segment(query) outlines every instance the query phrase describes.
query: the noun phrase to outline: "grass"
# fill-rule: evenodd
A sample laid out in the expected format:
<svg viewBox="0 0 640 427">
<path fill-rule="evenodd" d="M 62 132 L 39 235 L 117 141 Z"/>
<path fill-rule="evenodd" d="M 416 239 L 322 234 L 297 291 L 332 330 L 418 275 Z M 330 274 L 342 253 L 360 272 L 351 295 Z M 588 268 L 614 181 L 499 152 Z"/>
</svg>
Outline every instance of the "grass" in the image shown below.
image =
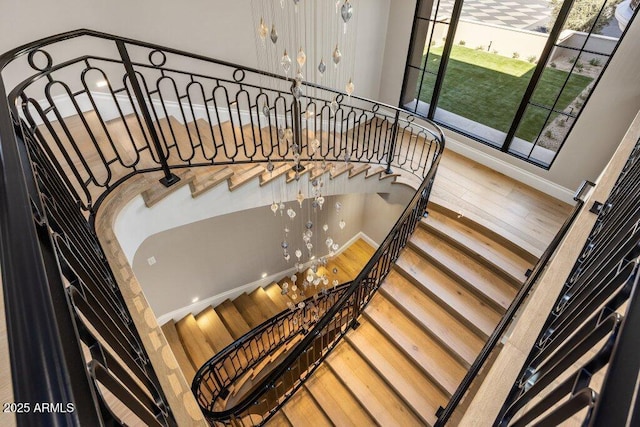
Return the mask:
<svg viewBox="0 0 640 427">
<path fill-rule="evenodd" d="M 506 133 L 508 131 L 535 68 L 535 64 L 461 46 L 454 46 L 445 75 L 437 107 Z M 547 67 L 544 72 L 532 98 L 533 103 L 551 108 L 567 77 L 567 72 Z M 533 142 L 545 125 L 548 110 L 537 107 L 529 106 L 515 136 Z M 442 48 L 432 48 L 429 55 L 427 67 L 419 100 L 430 103 L 434 83 L 440 60 Z M 591 81 L 590 77 L 574 74 L 569 80 L 560 97 L 556 110 L 563 110 L 574 100 Z M 553 113 L 550 120 L 556 117 L 558 113 Z M 428 60 L 424 55 L 423 61 Z"/>
</svg>

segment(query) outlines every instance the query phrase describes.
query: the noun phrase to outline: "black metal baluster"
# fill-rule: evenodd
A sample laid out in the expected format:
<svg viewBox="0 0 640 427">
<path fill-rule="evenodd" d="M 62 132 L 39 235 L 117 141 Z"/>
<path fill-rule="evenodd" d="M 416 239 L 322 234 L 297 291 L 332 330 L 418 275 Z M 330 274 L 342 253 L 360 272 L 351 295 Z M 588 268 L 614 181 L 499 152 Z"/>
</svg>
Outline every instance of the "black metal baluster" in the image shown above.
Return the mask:
<svg viewBox="0 0 640 427">
<path fill-rule="evenodd" d="M 147 127 L 158 156 L 164 176 L 160 181 L 165 187 L 170 187 L 181 179 L 171 172 L 157 133 L 149 111 L 146 104 L 146 100 L 144 96 L 128 53 L 125 44 L 122 40 L 117 40 L 116 44 L 124 65 L 130 83 Z"/>
</svg>

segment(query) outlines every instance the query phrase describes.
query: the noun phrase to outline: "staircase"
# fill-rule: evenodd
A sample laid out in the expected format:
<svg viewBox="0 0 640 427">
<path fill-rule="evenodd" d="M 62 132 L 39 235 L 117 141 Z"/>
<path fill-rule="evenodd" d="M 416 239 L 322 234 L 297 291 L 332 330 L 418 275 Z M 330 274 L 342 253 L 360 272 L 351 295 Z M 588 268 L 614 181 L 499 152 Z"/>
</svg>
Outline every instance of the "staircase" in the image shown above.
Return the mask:
<svg viewBox="0 0 640 427">
<path fill-rule="evenodd" d="M 428 217 L 422 220 L 387 278 L 364 312 L 359 327 L 351 331 L 303 386 L 267 424 L 277 426 L 305 426 L 313 419 L 313 425 L 361 426 L 370 425 L 393 426 L 434 425 L 439 406 L 444 407 L 525 279 L 525 273 L 535 260 L 532 256 L 479 224 L 460 217 L 442 206 L 430 204 Z"/>
<path fill-rule="evenodd" d="M 265 287 L 259 287 L 250 293 L 244 293 L 232 300 L 228 299 L 214 307 L 209 307 L 196 314 L 190 314 L 176 322 L 172 320 L 162 325 L 162 329 L 184 375 L 188 382 L 191 382 L 197 370 L 216 354 L 254 328 L 285 310 L 289 309 L 299 302 L 315 294 L 320 289 L 310 286 L 304 291 L 302 283 L 307 272 L 296 274 L 298 291 L 291 291 L 293 284 L 290 277 L 286 277 Z M 326 272 L 331 282 L 334 278 L 343 284 L 354 279 L 376 250 L 363 240 L 359 239 L 328 262 L 327 266 L 319 268 L 318 275 Z M 290 291 L 283 295 L 283 286 L 286 282 Z"/>
</svg>

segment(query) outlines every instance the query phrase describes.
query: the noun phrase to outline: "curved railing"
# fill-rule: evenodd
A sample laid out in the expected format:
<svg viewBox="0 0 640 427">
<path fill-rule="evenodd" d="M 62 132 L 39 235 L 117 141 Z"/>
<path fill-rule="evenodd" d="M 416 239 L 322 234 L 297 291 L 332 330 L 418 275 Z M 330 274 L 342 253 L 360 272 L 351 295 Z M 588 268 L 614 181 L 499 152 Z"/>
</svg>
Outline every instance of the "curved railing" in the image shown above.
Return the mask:
<svg viewBox="0 0 640 427">
<path fill-rule="evenodd" d="M 94 425 L 121 420 L 103 397 L 111 393 L 145 424 L 172 425 L 176 423 L 93 228 L 93 220 L 102 201 L 112 190 L 135 174 L 162 171 L 162 184 L 169 186 L 178 180 L 174 172 L 183 168 L 255 162 L 349 161 L 384 165 L 388 171 L 397 167 L 424 180 L 406 211 L 360 275 L 350 285 L 327 296 L 326 301 L 339 295 L 337 304 L 324 307 L 325 314 L 299 342 L 250 395 L 267 405 L 261 414 L 254 402 L 240 402 L 235 411 L 217 414 L 205 408 L 206 414 L 226 421 L 260 413 L 259 423 L 273 413 L 273 401 L 281 403 L 296 389 L 352 324 L 383 278 L 424 211 L 444 143 L 442 132 L 430 122 L 415 123 L 412 115 L 393 107 L 317 86 L 305 85 L 305 96 L 298 100 L 290 94 L 291 81 L 279 76 L 190 53 L 89 30 L 79 30 L 43 39 L 7 52 L 0 59 L 2 74 L 0 113 L 1 174 L 0 213 L 3 282 L 16 401 L 77 402 L 74 415 L 51 414 L 50 419 L 64 419 L 65 425 Z M 200 371 L 202 385 L 195 387 L 199 400 L 206 387 L 219 394 L 217 386 L 203 385 L 210 379 Z M 40 378 L 50 385 L 45 391 L 29 378 Z M 273 390 L 283 389 L 287 375 L 294 382 L 278 396 Z M 294 378 L 292 366 L 306 369 Z M 51 355 L 48 361 L 38 357 L 39 353 Z M 30 376 L 19 373 L 28 365 Z M 293 138 L 284 130 L 296 129 Z M 300 365 L 301 356 L 309 363 Z"/>
</svg>

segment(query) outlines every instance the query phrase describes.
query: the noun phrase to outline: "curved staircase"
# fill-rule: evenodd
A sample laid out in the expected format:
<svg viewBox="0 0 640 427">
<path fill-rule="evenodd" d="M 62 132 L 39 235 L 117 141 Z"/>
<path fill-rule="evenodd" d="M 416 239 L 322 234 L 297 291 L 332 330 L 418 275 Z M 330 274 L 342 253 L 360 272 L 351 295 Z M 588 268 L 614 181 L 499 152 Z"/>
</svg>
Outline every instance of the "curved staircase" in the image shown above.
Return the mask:
<svg viewBox="0 0 640 427">
<path fill-rule="evenodd" d="M 282 286 L 285 282 L 292 286 L 290 277 L 286 277 L 265 287 L 259 287 L 250 293 L 244 293 L 232 300 L 228 299 L 215 307 L 210 306 L 196 314 L 190 314 L 176 322 L 172 320 L 161 326 L 187 381 L 191 383 L 197 370 L 216 354 L 254 328 L 304 299 L 314 295 L 319 290 L 311 285 L 303 291 L 304 273 L 297 275 L 298 294 L 294 297 L 292 292 L 284 294 Z M 328 262 L 327 266 L 319 268 L 319 274 L 324 273 L 320 269 L 325 269 L 331 280 L 336 279 L 342 284 L 353 280 L 376 250 L 362 239 L 358 239 Z M 272 355 L 270 361 L 278 358 Z M 337 273 L 333 273 L 333 268 L 337 268 Z"/>
</svg>

